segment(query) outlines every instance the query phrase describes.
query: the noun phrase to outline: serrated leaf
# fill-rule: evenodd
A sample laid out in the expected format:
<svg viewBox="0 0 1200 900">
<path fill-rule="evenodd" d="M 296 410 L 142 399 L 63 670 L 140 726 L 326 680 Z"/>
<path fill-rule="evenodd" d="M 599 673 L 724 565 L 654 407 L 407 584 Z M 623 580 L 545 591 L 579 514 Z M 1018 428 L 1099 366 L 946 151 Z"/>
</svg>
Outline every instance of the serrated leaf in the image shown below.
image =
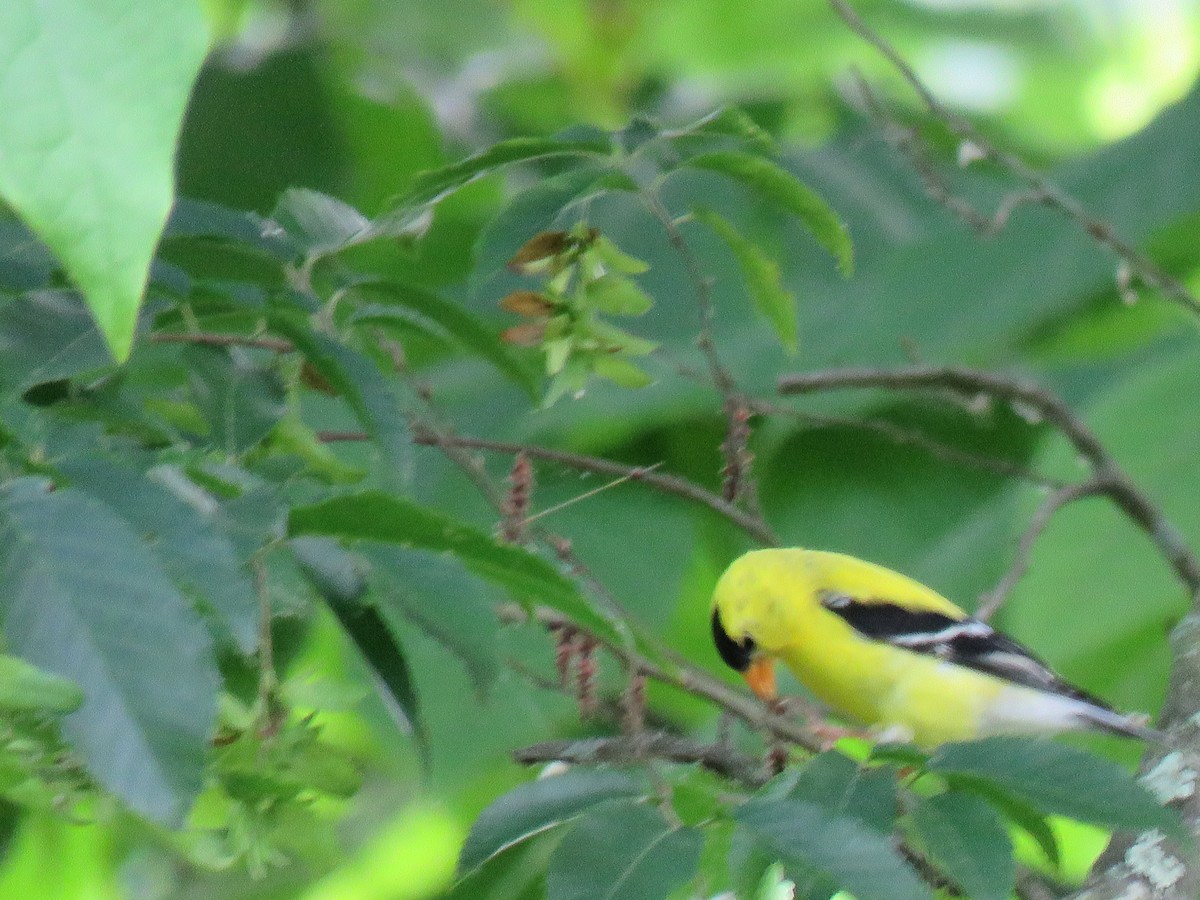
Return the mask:
<svg viewBox="0 0 1200 900">
<path fill-rule="evenodd" d="M 403 199 L 403 203 L 412 205 L 434 203 L 473 180 L 508 165 L 559 156 L 586 156 L 607 155 L 611 149 L 608 142 L 599 140 L 562 141 L 551 138 L 523 138 L 502 141 L 473 156 L 449 166 L 423 173 L 415 179 L 411 190 Z"/>
<path fill-rule="evenodd" d="M 791 798 L 817 804 L 837 815 L 856 819 L 874 830 L 884 834 L 891 834 L 898 812 L 896 772 L 889 767 L 864 767 L 836 751 L 827 751 L 810 760 L 799 772 L 787 796 Z"/>
<path fill-rule="evenodd" d="M 817 804 L 794 800 L 751 800 L 736 811 L 735 818 L 769 845 L 787 865 L 789 861 L 797 862 L 806 872 L 810 867 L 817 869 L 860 900 L 931 900 L 930 891 L 917 875 L 896 853 L 889 838 L 853 819 L 836 815 Z"/>
<path fill-rule="evenodd" d="M 780 269 L 777 263 L 769 258 L 752 242 L 744 237 L 723 217 L 708 208 L 698 208 L 693 211 L 696 218 L 717 234 L 732 251 L 738 263 L 754 306 L 768 320 L 785 349 L 790 353 L 796 353 L 798 338 L 798 323 L 795 297 L 782 286 Z"/>
<path fill-rule="evenodd" d="M 999 816 L 985 800 L 964 793 L 948 793 L 928 798 L 920 798 L 909 813 L 909 819 L 920 842 L 940 870 L 960 888 L 965 896 L 978 900 L 1007 900 L 1013 890 L 1016 872 L 1012 845 L 1008 832 Z"/>
<path fill-rule="evenodd" d="M 0 592 L 4 632 L 15 651 L 38 667 L 83 685 L 87 701 L 63 722 L 64 734 L 83 756 L 96 779 L 136 811 L 163 823 L 178 824 L 201 786 L 215 714 L 219 681 L 207 632 L 185 598 L 179 593 L 127 523 L 97 500 L 72 488 L 50 491 L 41 479 L 24 478 L 8 483 L 0 492 Z"/>
<path fill-rule="evenodd" d="M 344 248 L 371 236 L 371 221 L 352 206 L 332 196 L 304 188 L 292 188 L 284 192 L 271 215 L 272 220 L 288 232 L 308 254 L 327 254 Z"/>
<path fill-rule="evenodd" d="M 323 535 L 350 539 L 371 540 L 411 547 L 453 553 L 471 570 L 505 588 L 522 602 L 543 604 L 562 613 L 578 625 L 604 640 L 623 641 L 611 623 L 592 609 L 573 583 L 540 558 L 520 548 L 499 543 L 490 536 L 442 514 L 382 492 L 373 491 L 329 499 L 320 503 L 293 509 L 289 517 L 289 535 Z"/>
<path fill-rule="evenodd" d="M 460 875 L 465 875 L 503 851 L 578 816 L 591 807 L 608 800 L 639 797 L 645 789 L 641 781 L 628 774 L 616 771 L 574 769 L 559 775 L 547 777 L 520 785 L 491 803 L 480 815 L 472 826 L 460 855 L 458 869 Z"/>
<path fill-rule="evenodd" d="M 525 361 L 505 347 L 492 327 L 484 323 L 461 305 L 445 299 L 429 291 L 414 286 L 384 281 L 372 281 L 356 284 L 355 292 L 371 298 L 410 309 L 438 324 L 460 345 L 488 361 L 532 397 L 536 397 L 540 384 L 536 372 Z M 357 322 L 379 321 L 387 318 L 386 308 L 372 306 L 356 312 L 350 321 Z"/>
<path fill-rule="evenodd" d="M 656 810 L 646 805 L 626 801 L 607 803 L 586 814 L 572 826 L 552 856 L 548 872 L 548 897 L 552 900 L 662 900 L 694 877 L 703 845 L 702 832 L 692 828 L 671 829 Z"/>
<path fill-rule="evenodd" d="M 411 443 L 399 398 L 376 366 L 367 357 L 310 327 L 301 317 L 278 310 L 271 318 L 273 328 L 290 339 L 311 364 L 348 402 L 362 426 L 375 440 L 389 465 L 383 470 L 384 480 L 399 482 L 406 478 L 411 459 Z"/>
<path fill-rule="evenodd" d="M 587 302 L 603 313 L 622 316 L 642 316 L 654 306 L 654 301 L 631 280 L 619 275 L 606 274 L 587 283 L 584 292 Z"/>
<path fill-rule="evenodd" d="M 1022 798 L 1044 811 L 1115 828 L 1145 829 L 1158 828 L 1173 836 L 1186 835 L 1186 830 L 1175 811 L 1162 807 L 1150 792 L 1123 768 L 1094 754 L 1051 741 L 1016 737 L 995 737 L 973 742 L 946 744 L 931 757 L 927 770 L 949 777 L 965 776 L 985 779 Z"/>
<path fill-rule="evenodd" d="M 469 573 L 453 558 L 421 551 L 388 546 L 375 546 L 364 551 L 374 568 L 371 582 L 381 610 L 385 616 L 401 614 L 409 618 L 458 657 L 464 664 L 478 692 L 484 694 L 493 683 L 499 668 L 498 645 L 499 625 L 494 611 L 495 599 L 487 586 Z"/>
<path fill-rule="evenodd" d="M 75 457 L 55 464 L 74 486 L 105 503 L 145 537 L 172 578 L 214 613 L 239 648 L 247 655 L 256 647 L 258 633 L 258 600 L 247 572 L 242 568 L 232 542 L 215 527 L 218 505 L 180 471 L 166 465 L 147 473 L 95 457 Z"/>
<path fill-rule="evenodd" d="M 298 537 L 289 541 L 289 546 L 301 569 L 323 599 L 384 689 L 383 699 L 403 730 L 412 735 L 424 761 L 428 762 L 429 745 L 419 700 L 406 655 L 397 637 L 376 608 L 363 600 L 367 585 L 365 577 L 353 557 L 332 540 L 318 537 Z"/>
<path fill-rule="evenodd" d="M 209 426 L 209 439 L 221 452 L 231 456 L 242 454 L 262 441 L 286 412 L 286 399 L 283 385 L 275 373 L 256 364 L 242 348 L 205 347 L 196 345 L 184 347 L 183 355 L 188 365 L 188 380 L 192 398 Z"/>
<path fill-rule="evenodd" d="M 28 293 L 0 304 L 0 380 L 5 391 L 21 392 L 37 384 L 71 377 L 112 366 L 113 360 L 93 319 L 77 294 L 71 291 L 49 290 Z"/>
<path fill-rule="evenodd" d="M 72 681 L 46 672 L 21 659 L 4 654 L 0 656 L 0 709 L 9 712 L 24 712 L 65 714 L 78 709 L 85 699 L 81 688 Z"/>
<path fill-rule="evenodd" d="M 53 0 L 14 0 L 6 5 L 0 37 L 0 104 L 8 124 L 0 129 L 0 194 L 62 260 L 73 281 L 80 286 L 115 358 L 124 361 L 130 351 L 149 268 L 173 198 L 175 144 L 193 82 L 208 49 L 209 33 L 197 5 L 190 3 L 147 4 L 142 0 Z"/>
<path fill-rule="evenodd" d="M 853 270 L 853 249 L 846 226 L 822 198 L 789 172 L 763 157 L 739 151 L 724 150 L 699 154 L 686 160 L 684 165 L 716 172 L 741 183 L 799 219 L 826 249 L 835 257 L 843 274 L 849 276 Z"/>
<path fill-rule="evenodd" d="M 963 792 L 968 791 L 982 798 L 991 804 L 1005 817 L 1028 834 L 1037 844 L 1052 865 L 1058 866 L 1061 858 L 1058 839 L 1046 816 L 1026 801 L 1010 794 L 993 783 L 979 779 L 975 779 L 965 782 L 960 779 L 955 784 L 956 790 Z"/>
</svg>

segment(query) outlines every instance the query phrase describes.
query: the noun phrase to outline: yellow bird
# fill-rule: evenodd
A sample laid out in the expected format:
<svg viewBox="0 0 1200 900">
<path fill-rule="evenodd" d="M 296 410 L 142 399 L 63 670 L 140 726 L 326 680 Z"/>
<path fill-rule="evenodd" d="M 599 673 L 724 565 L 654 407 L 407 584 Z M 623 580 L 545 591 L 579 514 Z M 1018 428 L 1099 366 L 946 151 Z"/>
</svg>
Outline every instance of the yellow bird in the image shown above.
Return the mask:
<svg viewBox="0 0 1200 900">
<path fill-rule="evenodd" d="M 1105 703 L 1066 682 L 1019 643 L 998 632 L 926 586 L 889 569 L 842 554 L 794 548 L 748 552 L 729 566 L 715 588 L 712 616 L 713 637 L 722 659 L 745 677 L 753 691 L 768 702 L 776 698 L 774 662 L 780 658 L 815 696 L 840 714 L 879 729 L 893 739 L 911 740 L 924 747 L 1006 733 L 1054 733 L 1091 728 L 1145 740 L 1161 741 L 1164 735 L 1144 726 L 1142 719 L 1117 713 Z"/>
</svg>

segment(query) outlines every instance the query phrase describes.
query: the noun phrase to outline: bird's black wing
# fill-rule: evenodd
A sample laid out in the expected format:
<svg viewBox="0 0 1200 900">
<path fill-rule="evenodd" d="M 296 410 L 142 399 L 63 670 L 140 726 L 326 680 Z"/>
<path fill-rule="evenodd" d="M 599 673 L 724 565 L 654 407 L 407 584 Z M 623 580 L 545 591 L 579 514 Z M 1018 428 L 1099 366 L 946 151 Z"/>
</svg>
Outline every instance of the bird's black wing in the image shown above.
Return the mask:
<svg viewBox="0 0 1200 900">
<path fill-rule="evenodd" d="M 863 636 L 915 652 L 929 655 L 1021 685 L 1080 700 L 1104 709 L 1111 709 L 1106 703 L 1068 683 L 1018 642 L 995 630 L 985 622 L 970 617 L 956 618 L 937 612 L 912 610 L 898 604 L 873 599 L 865 602 L 838 592 L 825 592 L 821 597 L 822 605 L 845 621 Z"/>
</svg>

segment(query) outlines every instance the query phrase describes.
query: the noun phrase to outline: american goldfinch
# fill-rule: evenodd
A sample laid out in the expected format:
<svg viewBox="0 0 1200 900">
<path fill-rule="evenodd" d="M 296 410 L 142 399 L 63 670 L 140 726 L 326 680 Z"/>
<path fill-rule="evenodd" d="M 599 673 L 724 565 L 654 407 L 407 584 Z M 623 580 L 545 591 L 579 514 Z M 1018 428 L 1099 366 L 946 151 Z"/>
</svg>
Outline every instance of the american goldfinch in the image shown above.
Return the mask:
<svg viewBox="0 0 1200 900">
<path fill-rule="evenodd" d="M 1138 718 L 1117 713 L 1103 702 L 1066 682 L 1020 644 L 973 617 L 934 591 L 894 571 L 838 553 L 798 549 L 772 549 L 749 552 L 730 565 L 715 588 L 711 627 L 718 651 L 725 662 L 743 675 L 756 694 L 768 701 L 775 699 L 774 661 L 780 658 L 815 696 L 841 714 L 925 747 L 1003 733 L 1050 733 L 1091 728 L 1146 740 L 1161 740 L 1163 735 L 1145 727 Z"/>
</svg>

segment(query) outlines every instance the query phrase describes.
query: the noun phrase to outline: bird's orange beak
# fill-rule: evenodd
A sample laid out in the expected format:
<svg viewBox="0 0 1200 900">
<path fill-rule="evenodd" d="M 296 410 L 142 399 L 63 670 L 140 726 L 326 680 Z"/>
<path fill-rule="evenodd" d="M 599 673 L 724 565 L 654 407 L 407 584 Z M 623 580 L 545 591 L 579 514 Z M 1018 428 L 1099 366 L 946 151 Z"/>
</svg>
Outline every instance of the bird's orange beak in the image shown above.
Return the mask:
<svg viewBox="0 0 1200 900">
<path fill-rule="evenodd" d="M 753 692 L 764 701 L 769 703 L 777 699 L 777 691 L 774 664 L 774 660 L 764 656 L 753 661 L 743 675 L 747 683 Z"/>
</svg>

